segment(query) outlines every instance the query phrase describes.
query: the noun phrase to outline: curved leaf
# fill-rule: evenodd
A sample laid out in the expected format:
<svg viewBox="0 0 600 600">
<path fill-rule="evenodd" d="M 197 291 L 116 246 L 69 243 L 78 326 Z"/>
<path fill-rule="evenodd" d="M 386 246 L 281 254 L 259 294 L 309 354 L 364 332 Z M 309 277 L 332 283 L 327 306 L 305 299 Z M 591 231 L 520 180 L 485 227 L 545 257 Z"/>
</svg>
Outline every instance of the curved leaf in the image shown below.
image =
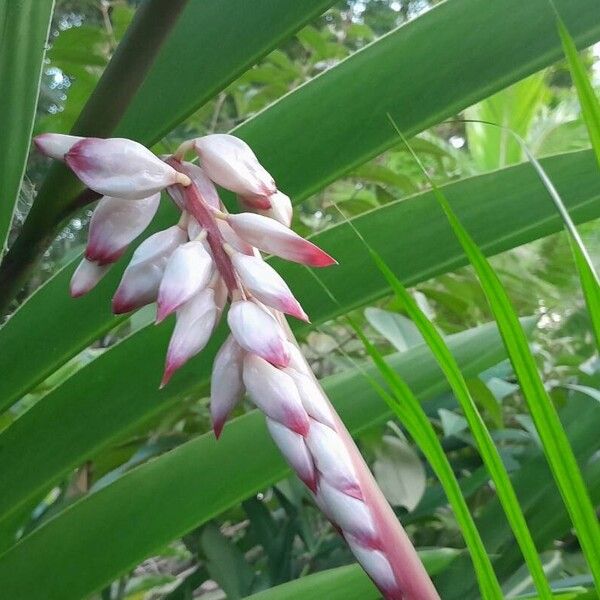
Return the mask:
<svg viewBox="0 0 600 600">
<path fill-rule="evenodd" d="M 25 168 L 37 102 L 42 64 L 54 2 L 53 0 L 23 0 L 19 2 L 4 0 L 0 3 L 0 79 L 3 84 L 3 90 L 0 96 L 0 128 L 5 149 L 0 162 L 0 257 L 4 252 L 16 202 Z"/>
<path fill-rule="evenodd" d="M 33 600 L 79 600 L 174 539 L 252 494 L 284 477 L 289 471 L 269 437 L 263 417 L 257 410 L 228 423 L 218 443 L 212 433 L 205 434 L 127 473 L 113 483 L 85 497 L 51 519 L 0 557 L 0 579 L 5 597 Z M 355 433 L 390 416 L 389 409 L 377 396 L 361 373 L 349 371 L 324 379 L 325 389 L 351 432 Z M 501 343 L 494 325 L 488 324 L 450 337 L 448 341 L 462 368 L 473 375 L 502 359 Z M 423 399 L 430 398 L 446 386 L 429 352 L 421 346 L 390 358 L 390 363 Z M 87 430 L 101 424 L 87 420 Z M 106 417 L 118 422 L 122 415 L 115 414 Z M 376 377 L 373 366 L 366 369 Z"/>
<path fill-rule="evenodd" d="M 0 410 L 9 406 L 85 347 L 124 319 L 110 313 L 110 297 L 116 288 L 126 261 L 126 256 L 89 295 L 76 300 L 68 299 L 68 282 L 78 261 L 74 261 L 32 295 L 0 330 L 0 348 L 18 348 L 27 361 L 20 360 L 14 352 L 0 352 Z M 536 178 L 527 165 L 519 165 L 444 186 L 445 193 L 486 254 L 494 254 L 560 230 L 561 222 Z M 359 229 L 407 286 L 466 264 L 466 259 L 445 223 L 431 193 L 427 192 L 399 202 L 391 203 L 354 221 Z M 340 266 L 322 271 L 321 278 L 347 308 L 359 306 L 387 293 L 389 288 L 366 255 L 358 265 L 355 254 L 356 236 L 343 224 L 315 236 L 314 240 L 339 260 Z M 600 184 L 593 155 L 589 150 L 545 159 L 540 161 L 562 194 L 563 200 L 575 222 L 583 222 L 600 216 Z M 303 269 L 288 263 L 277 262 L 276 266 L 300 298 L 314 321 L 321 322 L 339 313 L 338 307 L 325 298 L 317 284 Z M 166 204 L 161 210 L 151 230 L 159 229 L 176 218 L 174 211 Z M 143 336 L 160 336 L 163 344 L 166 340 L 163 329 Z M 152 343 L 160 354 L 164 349 Z M 430 239 L 437 239 L 435 246 L 428 243 Z"/>
</svg>

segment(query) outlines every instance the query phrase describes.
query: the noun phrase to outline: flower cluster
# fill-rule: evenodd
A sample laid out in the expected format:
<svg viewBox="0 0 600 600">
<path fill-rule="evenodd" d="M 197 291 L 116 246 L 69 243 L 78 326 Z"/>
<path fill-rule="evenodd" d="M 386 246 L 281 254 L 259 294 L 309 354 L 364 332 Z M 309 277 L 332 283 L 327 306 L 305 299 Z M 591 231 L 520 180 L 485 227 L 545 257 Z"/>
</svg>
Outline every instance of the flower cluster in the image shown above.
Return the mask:
<svg viewBox="0 0 600 600">
<path fill-rule="evenodd" d="M 72 277 L 71 294 L 77 297 L 91 290 L 136 237 L 148 226 L 158 208 L 161 191 L 165 190 L 182 213 L 178 223 L 145 239 L 135 250 L 113 298 L 113 312 L 125 313 L 156 301 L 158 322 L 175 312 L 176 322 L 167 352 L 165 369 L 161 385 L 166 385 L 173 373 L 207 344 L 228 301 L 227 322 L 231 333 L 214 359 L 211 383 L 211 412 L 215 434 L 218 438 L 229 415 L 246 392 L 265 415 L 271 436 L 301 480 L 306 484 L 320 508 L 345 538 L 356 557 L 387 599 L 433 600 L 438 597 L 408 539 L 381 494 L 352 441 L 302 355 L 285 321 L 284 314 L 303 320 L 309 319 L 281 276 L 262 257 L 262 252 L 317 268 L 336 263 L 328 254 L 290 229 L 293 207 L 246 143 L 232 135 L 214 134 L 184 142 L 174 155 L 160 159 L 143 146 L 131 140 L 86 138 L 47 133 L 34 139 L 40 152 L 65 162 L 89 188 L 103 195 L 93 213 L 85 256 Z M 222 203 L 215 184 L 235 193 L 246 212 L 229 214 Z M 195 152 L 201 165 L 183 160 L 187 152 Z"/>
</svg>

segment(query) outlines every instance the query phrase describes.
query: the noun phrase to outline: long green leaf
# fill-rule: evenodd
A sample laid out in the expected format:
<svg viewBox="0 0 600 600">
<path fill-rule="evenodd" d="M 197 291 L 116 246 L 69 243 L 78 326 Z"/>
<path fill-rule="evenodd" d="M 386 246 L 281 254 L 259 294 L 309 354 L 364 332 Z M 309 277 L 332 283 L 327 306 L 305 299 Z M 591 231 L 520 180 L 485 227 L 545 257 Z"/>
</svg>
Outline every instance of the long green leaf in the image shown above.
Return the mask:
<svg viewBox="0 0 600 600">
<path fill-rule="evenodd" d="M 577 51 L 576 46 L 563 21 L 558 17 L 557 24 L 563 48 L 578 95 L 584 121 L 599 165 L 600 165 L 600 102 L 596 95 L 585 67 Z M 593 327 L 598 348 L 600 348 L 600 282 L 591 262 L 581 242 L 574 226 L 570 225 L 568 219 L 565 222 L 568 230 L 571 234 L 571 245 Z M 560 207 L 561 202 L 558 193 L 553 193 L 552 188 L 547 188 L 555 202 L 557 197 L 560 211 L 569 213 Z"/>
<path fill-rule="evenodd" d="M 441 189 L 430 179 L 435 196 L 447 219 L 477 275 L 502 335 L 510 359 L 516 374 L 557 485 L 572 519 L 577 535 L 598 589 L 600 589 L 600 526 L 574 454 L 555 407 L 545 388 L 526 337 L 506 292 L 497 275 L 488 262 L 484 254 L 459 220 Z M 417 156 L 412 154 L 426 175 L 426 171 Z M 397 128 L 399 134 L 412 152 L 405 139 Z"/>
<path fill-rule="evenodd" d="M 0 348 L 17 348 L 28 360 L 23 360 L 13 351 L 0 352 L 0 410 L 9 406 L 81 350 L 121 321 L 110 312 L 110 298 L 121 276 L 125 259 L 86 297 L 74 300 L 68 298 L 68 283 L 76 264 L 75 260 L 39 289 L 0 330 Z M 444 191 L 463 222 L 467 225 L 486 254 L 494 254 L 560 230 L 561 222 L 550 205 L 536 178 L 526 164 L 446 185 Z M 356 226 L 405 284 L 412 284 L 466 264 L 466 258 L 442 220 L 432 221 L 432 215 L 436 214 L 434 194 L 427 192 L 399 202 L 392 203 L 356 220 Z M 328 249 L 339 260 L 340 265 L 323 273 L 323 280 L 341 302 L 349 308 L 361 305 L 386 293 L 388 288 L 368 258 L 358 267 L 355 254 L 356 239 L 349 228 L 342 224 L 316 236 L 314 241 Z M 564 202 L 576 223 L 600 217 L 600 183 L 593 155 L 588 151 L 562 155 L 541 161 L 544 168 L 562 192 Z M 279 261 L 276 266 L 302 300 L 313 320 L 322 322 L 338 313 L 339 309 L 327 300 L 323 301 L 313 279 L 303 269 Z M 165 205 L 156 220 L 154 230 L 165 226 L 176 215 Z M 132 376 L 145 375 L 131 365 Z M 155 336 L 163 338 L 158 329 L 145 335 Z M 436 245 L 429 244 L 430 235 L 435 236 Z"/>
<path fill-rule="evenodd" d="M 9 0 L 0 0 L 0 80 L 3 84 L 3 89 L 0 95 L 0 129 L 4 144 L 4 149 L 0 163 L 0 258 L 6 249 L 7 239 L 25 168 L 37 102 L 42 65 L 54 2 L 53 0 L 23 0 L 16 2 Z"/>
<path fill-rule="evenodd" d="M 600 280 L 595 270 L 591 259 L 575 225 L 556 188 L 540 163 L 531 153 L 523 142 L 523 148 L 528 159 L 534 167 L 563 220 L 566 231 L 570 239 L 570 244 L 583 292 L 595 337 L 597 346 L 600 350 Z"/>
<path fill-rule="evenodd" d="M 157 388 L 170 330 L 168 322 L 158 327 L 147 327 L 113 348 L 59 386 L 0 436 L 0 497 L 0 515 L 17 507 L 97 450 L 141 426 L 177 402 L 206 387 L 211 364 L 219 337 L 161 392 Z M 527 164 L 444 187 L 458 213 L 473 230 L 486 252 L 495 253 L 558 229 L 561 222 L 545 198 L 538 198 L 531 190 L 541 187 Z M 466 263 L 464 255 L 446 226 L 430 218 L 437 211 L 433 194 L 429 193 L 380 208 L 353 221 L 360 232 L 408 286 Z M 52 302 L 45 291 L 58 291 L 50 284 L 25 304 L 23 318 L 9 321 L 0 332 L 0 347 L 19 348 L 28 360 L 20 360 L 15 352 L 0 353 L 0 395 L 6 397 L 11 382 L 35 373 L 29 364 L 49 364 L 63 351 L 62 335 L 83 345 L 89 340 L 78 332 L 92 324 L 96 335 L 104 318 L 110 320 L 108 302 L 97 309 L 98 293 L 102 299 L 109 291 L 104 288 L 79 301 Z M 315 240 L 340 260 L 340 266 L 321 272 L 321 278 L 342 303 L 345 312 L 390 291 L 367 256 L 365 263 L 356 250 L 356 236 L 345 223 L 316 236 Z M 595 177 L 585 178 L 589 168 L 596 168 L 590 153 L 577 153 L 543 163 L 574 194 L 565 196 L 576 219 L 600 215 L 600 184 Z M 279 261 L 278 266 L 317 324 L 340 313 L 340 308 L 329 300 L 303 268 Z M 57 275 L 66 295 L 69 271 Z M 436 246 L 429 245 L 430 235 L 435 235 Z M 84 430 L 79 425 L 82 421 L 91 424 Z M 39 340 L 39 330 L 48 332 Z M 490 204 L 481 204 L 484 197 Z"/>
<path fill-rule="evenodd" d="M 387 280 L 399 301 L 418 328 L 445 375 L 464 413 L 484 463 L 494 483 L 496 492 L 533 579 L 540 598 L 550 598 L 552 594 L 528 526 L 511 482 L 500 455 L 478 409 L 457 363 L 441 335 L 394 273 L 374 250 L 368 248 L 374 261 Z"/>
<path fill-rule="evenodd" d="M 249 596 L 249 600 L 305 600 L 309 598 L 321 598 L 329 600 L 379 600 L 381 595 L 364 572 L 357 564 L 321 571 Z M 428 550 L 420 550 L 419 555 L 429 574 L 434 575 L 447 568 L 460 552 L 451 548 L 435 548 Z"/>
<path fill-rule="evenodd" d="M 562 45 L 569 67 L 573 82 L 577 91 L 581 108 L 583 119 L 586 125 L 591 142 L 599 164 L 600 166 L 600 103 L 593 88 L 585 66 L 578 53 L 578 49 L 563 20 L 559 16 L 557 19 L 557 26 Z"/>
<path fill-rule="evenodd" d="M 198 389 L 205 389 L 218 338 L 161 392 L 157 388 L 170 332 L 169 323 L 156 327 L 147 327 L 116 346 L 62 384 L 8 429 L 0 438 L 0 488 L 7 491 L 0 496 L 0 514 L 16 510 L 20 504 L 96 451 L 140 426 Z M 494 253 L 558 229 L 560 221 L 545 198 L 537 200 L 531 189 L 540 189 L 535 174 L 525 165 L 449 185 L 444 189 L 458 212 L 474 231 L 486 252 Z M 369 243 L 399 275 L 404 284 L 412 284 L 465 263 L 465 257 L 442 220 L 432 221 L 431 217 L 435 212 L 435 198 L 429 193 L 380 208 L 355 220 L 356 226 Z M 94 335 L 98 333 L 103 319 L 110 319 L 108 302 L 99 309 L 97 294 L 103 299 L 114 280 L 80 301 L 52 302 L 44 292 L 58 289 L 49 284 L 21 308 L 24 317 L 16 321 L 16 315 L 0 332 L 0 347 L 19 347 L 29 360 L 22 362 L 14 352 L 0 353 L 1 388 L 5 399 L 11 382 L 35 373 L 29 364 L 51 364 L 63 348 L 62 336 L 71 336 L 70 340 L 84 346 L 90 340 L 79 333 L 92 323 Z M 366 262 L 356 252 L 356 237 L 346 223 L 316 236 L 315 240 L 340 260 L 341 266 L 322 272 L 322 280 L 342 302 L 344 312 L 389 292 L 389 288 L 366 256 Z M 577 153 L 548 161 L 545 165 L 574 194 L 566 197 L 575 218 L 586 218 L 600 214 L 600 184 L 594 176 L 586 180 L 587 169 L 595 167 L 591 154 Z M 339 314 L 340 308 L 323 296 L 319 287 L 302 267 L 279 262 L 278 267 L 302 300 L 315 324 Z M 57 275 L 66 295 L 69 271 Z M 82 422 L 91 423 L 85 431 L 77 425 Z M 438 242 L 433 247 L 428 243 L 432 234 Z M 41 340 L 37 338 L 40 329 L 48 332 Z M 115 386 L 126 374 L 126 385 Z M 489 204 L 482 205 L 482 198 L 489 199 Z"/>
<path fill-rule="evenodd" d="M 502 599 L 502 591 L 490 559 L 461 490 L 458 480 L 439 440 L 436 433 L 419 401 L 406 383 L 387 363 L 379 351 L 366 337 L 358 326 L 349 318 L 350 323 L 384 379 L 392 394 L 376 384 L 374 388 L 398 417 L 426 458 L 441 483 L 462 533 L 470 554 L 482 597 L 492 599 Z"/>
<path fill-rule="evenodd" d="M 32 600 L 80 600 L 177 537 L 285 476 L 289 471 L 270 439 L 262 415 L 254 411 L 228 423 L 218 443 L 210 432 L 129 472 L 111 484 L 83 498 L 48 521 L 0 557 L 0 579 L 5 597 Z M 325 388 L 351 432 L 355 433 L 390 416 L 389 410 L 373 391 L 361 374 L 346 372 L 325 379 Z M 502 359 L 501 341 L 494 326 L 488 325 L 450 337 L 449 343 L 463 369 L 473 375 Z M 392 358 L 390 362 L 422 400 L 439 393 L 445 383 L 427 349 L 421 345 Z M 116 414 L 106 418 L 118 420 L 122 415 Z M 87 430 L 96 424 L 87 420 Z M 375 374 L 374 367 L 367 367 L 368 372 Z"/>
</svg>

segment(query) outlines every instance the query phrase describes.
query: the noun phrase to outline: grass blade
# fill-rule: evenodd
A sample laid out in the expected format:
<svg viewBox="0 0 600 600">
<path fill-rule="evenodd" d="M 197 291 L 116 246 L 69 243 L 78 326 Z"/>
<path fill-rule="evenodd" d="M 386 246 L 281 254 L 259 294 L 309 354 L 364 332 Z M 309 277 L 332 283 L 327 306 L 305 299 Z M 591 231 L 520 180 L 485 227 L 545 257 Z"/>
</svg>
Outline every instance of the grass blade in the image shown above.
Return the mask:
<svg viewBox="0 0 600 600">
<path fill-rule="evenodd" d="M 549 465 L 572 521 L 584 555 L 590 568 L 596 587 L 600 590 L 600 526 L 580 470 L 556 409 L 544 386 L 526 337 L 508 297 L 496 273 L 455 214 L 445 196 L 428 176 L 436 197 L 465 253 L 476 272 L 500 331 L 510 359 L 541 441 Z M 426 176 L 427 172 L 401 132 L 392 121 L 393 125 Z"/>
<path fill-rule="evenodd" d="M 445 375 L 463 411 L 475 440 L 482 459 L 494 483 L 497 494 L 518 544 L 522 552 L 540 598 L 551 598 L 551 590 L 544 573 L 542 564 L 513 487 L 500 455 L 471 395 L 464 377 L 456 361 L 443 338 L 393 272 L 375 251 L 367 245 L 374 262 L 385 277 L 409 316 L 418 328 Z"/>
<path fill-rule="evenodd" d="M 583 119 L 587 127 L 592 146 L 596 155 L 599 164 L 600 166 L 600 105 L 588 76 L 585 66 L 580 57 L 576 46 L 563 21 L 557 13 L 557 26 L 564 53 L 568 63 L 570 72 L 579 98 Z"/>
</svg>

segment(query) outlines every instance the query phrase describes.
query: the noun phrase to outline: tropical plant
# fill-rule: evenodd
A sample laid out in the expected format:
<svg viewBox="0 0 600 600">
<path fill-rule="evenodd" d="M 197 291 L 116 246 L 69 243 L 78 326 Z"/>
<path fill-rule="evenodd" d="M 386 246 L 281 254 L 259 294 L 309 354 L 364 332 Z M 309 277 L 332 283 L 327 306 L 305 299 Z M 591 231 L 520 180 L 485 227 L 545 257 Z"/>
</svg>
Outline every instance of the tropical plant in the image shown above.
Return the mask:
<svg viewBox="0 0 600 600">
<path fill-rule="evenodd" d="M 600 196 L 600 111 L 590 67 L 595 54 L 579 50 L 600 40 L 600 25 L 593 0 L 427 1 L 174 1 L 3 0 L 0 4 L 2 98 L 0 126 L 11 146 L 0 161 L 0 303 L 5 317 L 0 336 L 0 584 L 7 599 L 266 598 L 437 598 L 457 598 L 596 598 L 600 588 L 600 473 L 598 453 L 600 290 L 598 279 Z M 354 565 L 348 548 L 313 500 L 337 527 L 376 586 Z M 346 427 L 396 513 L 388 510 Z M 241 398 L 244 386 L 267 420 Z M 217 326 L 227 295 L 231 303 L 227 318 Z M 291 476 L 277 446 L 303 482 Z M 201 166 L 183 161 L 193 150 Z M 129 249 L 146 228 L 148 238 Z M 287 325 L 282 311 L 299 318 Z M 33 135 L 40 153 L 29 151 Z"/>
</svg>

